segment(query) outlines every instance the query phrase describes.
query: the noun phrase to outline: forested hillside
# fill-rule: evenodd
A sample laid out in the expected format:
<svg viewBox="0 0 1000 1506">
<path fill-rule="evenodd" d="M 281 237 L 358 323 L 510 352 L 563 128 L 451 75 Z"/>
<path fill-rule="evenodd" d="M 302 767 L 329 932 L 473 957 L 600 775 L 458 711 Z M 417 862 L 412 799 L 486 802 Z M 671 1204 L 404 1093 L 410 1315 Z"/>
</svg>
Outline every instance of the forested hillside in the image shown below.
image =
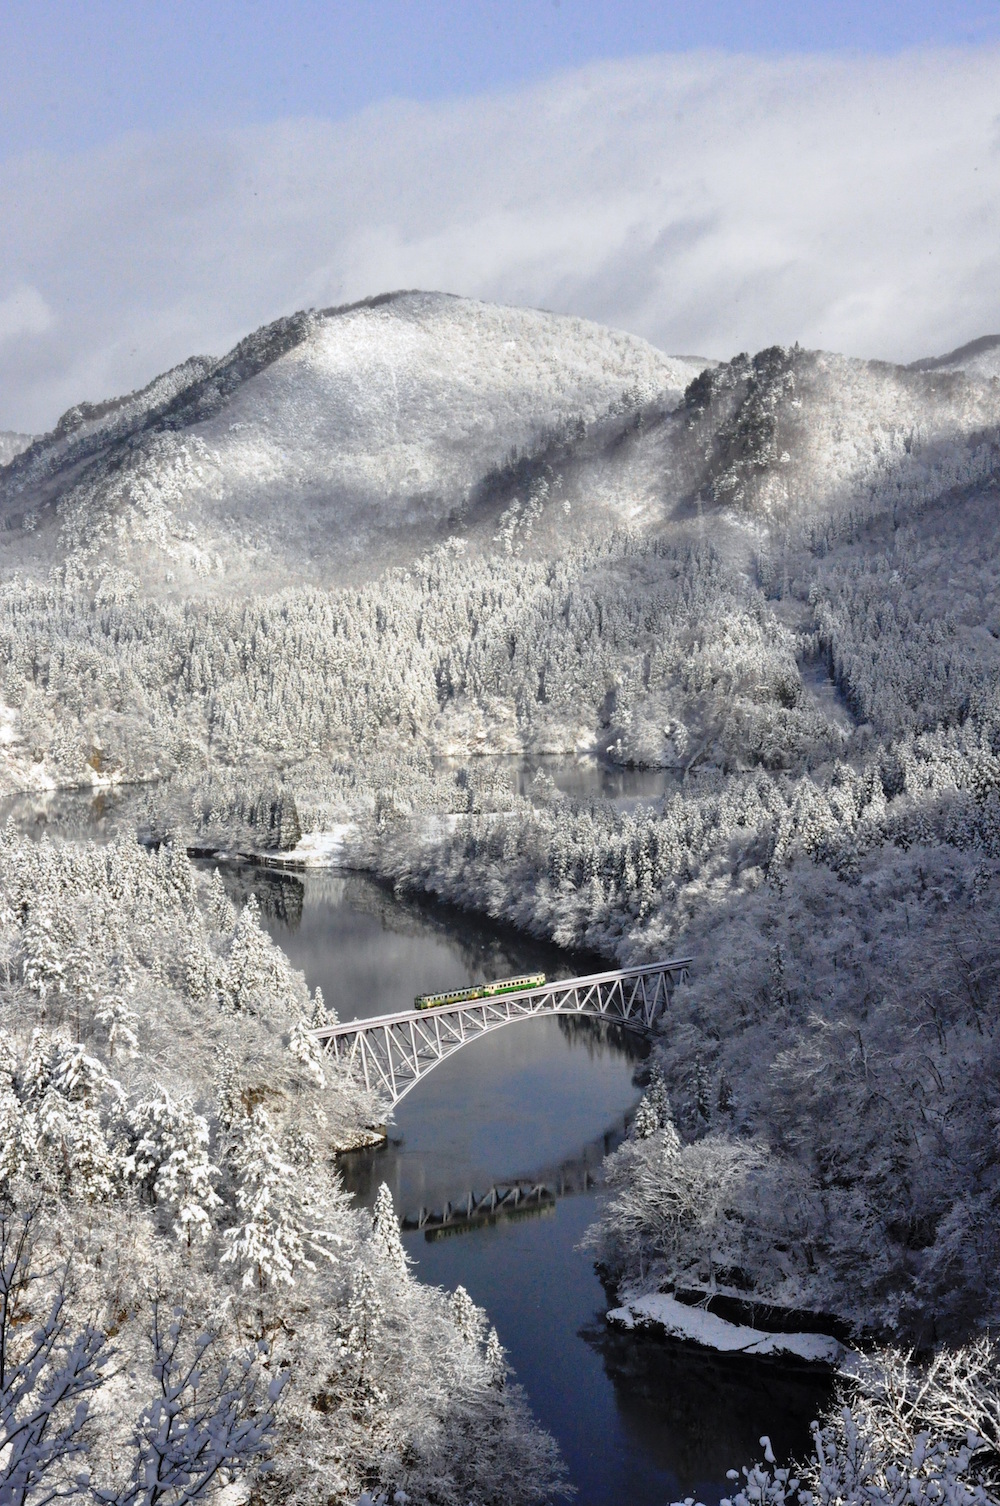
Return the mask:
<svg viewBox="0 0 1000 1506">
<path fill-rule="evenodd" d="M 781 347 L 715 364 L 677 362 L 628 337 L 547 315 L 412 293 L 278 322 L 220 361 L 199 357 L 123 401 L 81 405 L 0 469 L 0 781 L 5 792 L 135 782 L 134 824 L 157 857 L 124 838 L 106 850 L 3 839 L 6 1180 L 37 1241 L 73 1265 L 72 1323 L 97 1310 L 113 1326 L 117 1282 L 154 1268 L 166 1305 L 195 1271 L 210 1287 L 222 1354 L 265 1340 L 240 1393 L 292 1499 L 311 1497 L 293 1462 L 305 1437 L 331 1499 L 407 1482 L 454 1458 L 453 1499 L 492 1499 L 457 1436 L 474 1415 L 492 1471 L 544 1499 L 560 1475 L 467 1299 L 421 1291 L 404 1270 L 386 1207 L 374 1224 L 347 1208 L 329 1158 L 381 1112 L 311 1054 L 307 1027 L 316 1006 L 256 925 L 179 856 L 184 844 L 293 847 L 301 834 L 350 822 L 350 859 L 392 881 L 474 907 L 542 936 L 629 962 L 683 949 L 696 959 L 658 1040 L 647 1110 L 610 1169 L 615 1191 L 592 1241 L 621 1295 L 691 1287 L 839 1318 L 861 1339 L 962 1343 L 1000 1319 L 997 1271 L 1000 975 L 1000 394 L 990 339 L 912 369 Z M 521 797 L 499 755 L 577 752 L 670 771 L 668 795 L 637 810 L 566 799 L 543 776 Z M 266 1234 L 246 1233 L 258 1182 L 278 1199 Z M 121 1343 L 141 1355 L 153 1309 L 142 1299 Z M 408 1409 L 415 1376 L 435 1397 L 426 1425 Z M 121 1398 L 103 1389 L 114 1438 L 131 1436 Z M 261 1397 L 287 1374 L 288 1397 L 272 1417 Z M 82 1232 L 71 1251 L 57 1240 L 65 1208 Z M 294 1268 L 305 1306 L 291 1311 L 282 1273 Z M 319 1418 L 329 1412 L 346 1441 L 336 1458 Z M 163 1046 L 166 1033 L 190 1046 L 183 1072 Z"/>
<path fill-rule="evenodd" d="M 198 875 L 180 852 L 145 853 L 128 837 L 104 847 L 36 844 L 7 829 L 0 838 L 0 1354 L 4 1406 L 0 1419 L 0 1485 L 7 1499 L 194 1500 L 232 1476 L 265 1464 L 267 1497 L 284 1501 L 347 1500 L 381 1486 L 496 1501 L 544 1501 L 558 1491 L 562 1472 L 552 1442 L 534 1426 L 485 1317 L 460 1288 L 451 1295 L 419 1286 L 409 1273 L 388 1191 L 384 1187 L 373 1216 L 351 1207 L 331 1158 L 336 1149 L 361 1142 L 385 1110 L 319 1051 L 307 1027 L 329 1015 L 260 928 L 253 900 L 237 915 L 219 879 Z"/>
<path fill-rule="evenodd" d="M 155 595 L 216 597 L 307 582 L 325 586 L 369 577 L 461 529 L 490 533 L 509 487 L 504 475 L 518 461 L 594 434 L 608 442 L 651 402 L 675 406 L 697 366 L 663 357 L 645 342 L 580 321 L 431 294 L 397 294 L 340 309 L 298 314 L 255 332 L 221 361 L 195 357 L 128 398 L 78 405 L 0 472 L 0 507 L 8 562 L 37 573 L 64 559 L 99 570 L 127 568 Z"/>
<path fill-rule="evenodd" d="M 1000 335 L 985 335 L 941 356 L 925 358 L 912 363 L 912 370 L 965 371 L 971 376 L 989 378 L 1000 377 Z"/>
</svg>

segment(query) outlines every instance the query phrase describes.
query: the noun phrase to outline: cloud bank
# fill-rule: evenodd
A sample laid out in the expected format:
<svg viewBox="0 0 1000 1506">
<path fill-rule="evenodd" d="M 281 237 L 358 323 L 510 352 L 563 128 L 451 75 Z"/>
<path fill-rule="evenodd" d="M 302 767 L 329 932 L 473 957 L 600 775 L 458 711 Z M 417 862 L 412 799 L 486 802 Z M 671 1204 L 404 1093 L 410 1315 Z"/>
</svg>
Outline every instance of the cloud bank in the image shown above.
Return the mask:
<svg viewBox="0 0 1000 1506">
<path fill-rule="evenodd" d="M 0 427 L 39 432 L 70 404 L 132 388 L 192 353 L 220 354 L 249 329 L 295 308 L 339 303 L 391 288 L 422 286 L 582 315 L 639 333 L 670 352 L 723 356 L 781 341 L 907 361 L 1000 328 L 1000 51 L 993 48 L 873 58 L 763 59 L 691 54 L 593 66 L 514 93 L 431 105 L 388 102 L 341 123 L 295 119 L 260 127 L 136 136 L 73 158 L 33 155 L 0 165 Z"/>
</svg>

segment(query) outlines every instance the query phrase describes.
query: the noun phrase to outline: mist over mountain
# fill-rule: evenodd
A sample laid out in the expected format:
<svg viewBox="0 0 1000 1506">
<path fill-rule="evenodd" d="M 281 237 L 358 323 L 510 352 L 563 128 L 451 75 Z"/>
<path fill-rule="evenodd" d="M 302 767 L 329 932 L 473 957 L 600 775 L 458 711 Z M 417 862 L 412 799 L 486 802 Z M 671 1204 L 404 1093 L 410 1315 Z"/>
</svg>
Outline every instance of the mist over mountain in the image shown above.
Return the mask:
<svg viewBox="0 0 1000 1506">
<path fill-rule="evenodd" d="M 748 1180 L 731 1261 L 759 1296 L 921 1336 L 933 1318 L 956 1335 L 1000 1312 L 1000 1284 L 971 1247 L 956 1254 L 954 1228 L 1000 1191 L 989 1125 L 1000 1103 L 972 1065 L 999 1017 L 994 939 L 1000 927 L 1000 381 L 990 371 L 992 336 L 911 368 L 780 345 L 712 364 L 664 356 L 639 340 L 577 320 L 418 292 L 269 324 L 222 358 L 195 357 L 128 398 L 78 406 L 0 470 L 0 776 L 7 791 L 146 780 L 134 817 L 145 833 L 203 846 L 294 844 L 300 832 L 350 824 L 352 861 L 393 881 L 503 918 L 562 944 L 632 961 L 690 947 L 699 970 L 673 1012 L 685 1028 L 656 1047 L 680 1127 L 694 1144 L 708 1134 L 766 1147 L 768 1186 Z M 667 770 L 666 795 L 635 811 L 570 801 L 543 780 L 521 797 L 497 756 L 577 753 Z M 812 1264 L 785 1257 L 790 1186 L 806 1188 L 794 1249 L 812 1249 Z M 935 959 L 913 1007 L 898 991 L 929 945 Z M 817 1115 L 814 1061 L 838 1085 L 834 1108 Z M 832 1116 L 848 1153 L 832 1163 L 816 1133 Z M 691 1277 L 648 1235 L 665 1282 Z M 875 1058 L 885 1072 L 884 1111 L 868 1103 Z M 916 1097 L 944 1138 L 913 1130 Z M 606 1259 L 631 1279 L 610 1227 Z"/>
<path fill-rule="evenodd" d="M 964 371 L 971 376 L 989 378 L 1000 378 L 1000 335 L 986 335 L 969 342 L 942 356 L 925 358 L 912 363 L 912 369 L 926 371 Z"/>
<path fill-rule="evenodd" d="M 56 1231 L 82 1198 L 103 1208 L 85 1255 L 87 1310 L 121 1311 L 101 1242 L 132 1216 L 180 1293 L 197 1277 L 244 1336 L 249 1287 L 229 1273 L 260 1240 L 243 1216 L 265 1163 L 280 1173 L 283 1266 L 258 1261 L 249 1285 L 293 1379 L 274 1453 L 293 1502 L 316 1495 L 299 1465 L 304 1436 L 337 1500 L 356 1501 L 364 1482 L 402 1478 L 366 1419 L 406 1441 L 409 1482 L 439 1465 L 408 1408 L 433 1372 L 454 1499 L 479 1498 L 482 1470 L 510 1476 L 502 1500 L 537 1504 L 559 1485 L 559 1458 L 506 1381 L 502 1351 L 463 1293 L 445 1305 L 406 1274 L 388 1191 L 371 1219 L 346 1213 L 331 1155 L 373 1138 L 386 1113 L 344 1070 L 328 1070 L 309 1028 L 325 1011 L 263 934 L 252 902 L 238 916 L 220 882 L 194 873 L 184 848 L 300 860 L 309 841 L 407 892 L 436 896 L 568 947 L 628 963 L 684 952 L 695 959 L 652 1044 L 650 1090 L 623 1149 L 607 1162 L 613 1192 L 589 1236 L 622 1300 L 679 1289 L 836 1324 L 860 1343 L 953 1344 L 942 1364 L 995 1377 L 950 1440 L 957 1450 L 1000 1395 L 1000 1353 L 962 1347 L 1000 1322 L 1000 1165 L 1000 384 L 992 335 L 908 367 L 779 344 L 719 362 L 667 357 L 639 339 L 572 318 L 425 293 L 401 293 L 267 324 L 222 357 L 194 356 L 133 395 L 74 406 L 47 436 L 3 436 L 0 503 L 0 786 L 45 820 L 55 789 L 119 785 L 127 830 L 107 847 L 0 833 L 0 924 L 7 962 L 0 998 L 0 1172 L 48 1189 Z M 633 807 L 564 795 L 543 772 L 520 794 L 510 763 L 575 753 L 662 772 L 662 795 Z M 335 1375 L 322 1322 L 283 1321 L 291 1270 L 309 1272 L 312 1311 L 357 1313 L 363 1287 L 407 1351 L 343 1346 Z M 317 1185 L 340 1251 L 332 1274 L 295 1252 Z M 373 1355 L 397 1378 L 357 1415 L 358 1378 Z M 992 1479 L 1000 1444 L 962 1460 L 971 1480 Z M 469 1460 L 456 1447 L 473 1407 L 484 1422 Z M 191 1187 L 157 1171 L 181 1145 Z M 455 1363 L 454 1309 L 476 1341 Z M 128 1342 L 144 1343 L 140 1302 Z"/>
<path fill-rule="evenodd" d="M 32 443 L 33 436 L 9 431 L 0 431 L 0 466 L 4 466 Z"/>
</svg>

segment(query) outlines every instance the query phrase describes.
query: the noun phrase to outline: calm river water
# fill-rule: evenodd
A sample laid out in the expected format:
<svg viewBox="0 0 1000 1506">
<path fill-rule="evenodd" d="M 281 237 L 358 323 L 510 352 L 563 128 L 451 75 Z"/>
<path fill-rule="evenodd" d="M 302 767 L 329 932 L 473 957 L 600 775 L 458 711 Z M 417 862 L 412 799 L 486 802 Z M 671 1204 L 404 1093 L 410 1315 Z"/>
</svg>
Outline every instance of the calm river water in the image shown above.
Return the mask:
<svg viewBox="0 0 1000 1506">
<path fill-rule="evenodd" d="M 461 1282 L 490 1315 L 536 1414 L 559 1441 L 582 1506 L 656 1506 L 691 1495 L 712 1504 L 729 1488 L 725 1471 L 759 1455 L 759 1437 L 767 1431 L 779 1451 L 807 1451 L 808 1425 L 825 1393 L 821 1384 L 753 1362 L 713 1360 L 680 1346 L 610 1332 L 603 1318 L 609 1302 L 579 1241 L 597 1214 L 600 1191 L 592 1187 L 563 1197 L 533 1216 L 429 1239 L 419 1231 L 403 1235 L 421 1279 L 452 1288 Z M 346 1157 L 346 1183 L 368 1204 L 381 1181 L 388 1182 L 401 1218 L 501 1185 L 536 1179 L 583 1189 L 599 1172 L 601 1155 L 617 1143 L 641 1093 L 632 1080 L 640 1060 L 634 1042 L 585 1022 L 548 1019 L 516 1024 L 468 1046 L 444 1062 L 400 1104 L 385 1150 Z M 292 875 L 250 868 L 228 875 L 233 887 L 257 893 L 269 931 L 343 1019 L 408 1007 L 416 993 L 537 968 L 557 977 L 607 966 L 597 958 L 566 953 L 441 905 L 402 903 L 363 875 Z"/>
<path fill-rule="evenodd" d="M 533 1215 L 431 1239 L 416 1230 L 403 1236 L 420 1278 L 452 1289 L 461 1282 L 490 1315 L 536 1414 L 560 1443 L 582 1506 L 659 1506 L 691 1495 L 711 1506 L 730 1488 L 725 1471 L 759 1456 L 759 1436 L 768 1432 L 780 1457 L 809 1449 L 808 1425 L 827 1395 L 822 1381 L 753 1361 L 713 1358 L 681 1346 L 609 1330 L 603 1318 L 610 1303 L 580 1242 L 598 1212 L 601 1156 L 619 1141 L 640 1094 L 633 1078 L 641 1062 L 636 1042 L 591 1022 L 549 1019 L 518 1023 L 464 1048 L 432 1072 L 400 1105 L 385 1149 L 344 1158 L 345 1182 L 368 1205 L 383 1180 L 389 1184 L 401 1219 L 498 1186 L 537 1180 L 575 1190 Z M 537 968 L 556 978 L 605 967 L 599 958 L 568 954 L 445 906 L 400 901 L 361 874 L 293 874 L 249 866 L 223 875 L 237 898 L 256 892 L 270 933 L 343 1018 L 409 1007 L 415 994 Z M 64 795 L 7 802 L 7 811 L 28 831 L 107 839 L 131 811 L 134 799 Z M 626 802 L 663 792 L 617 781 L 617 775 L 575 760 L 551 771 L 575 792 Z"/>
</svg>

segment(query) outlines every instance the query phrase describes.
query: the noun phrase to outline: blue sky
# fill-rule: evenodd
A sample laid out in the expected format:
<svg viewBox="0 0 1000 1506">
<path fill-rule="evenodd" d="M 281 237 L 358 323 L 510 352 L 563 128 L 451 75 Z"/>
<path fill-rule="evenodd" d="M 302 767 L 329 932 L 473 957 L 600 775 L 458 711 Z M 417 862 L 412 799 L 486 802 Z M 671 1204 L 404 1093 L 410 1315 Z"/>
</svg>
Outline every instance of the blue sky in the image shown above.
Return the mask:
<svg viewBox="0 0 1000 1506">
<path fill-rule="evenodd" d="M 781 341 L 906 362 L 1000 330 L 1000 2 L 919 3 L 596 3 L 592 0 L 491 0 L 304 4 L 0 0 L 0 428 L 39 432 L 73 404 L 133 389 L 193 353 L 221 355 L 248 331 L 297 308 L 331 306 L 397 287 L 422 287 L 578 315 L 632 331 L 670 352 L 720 357 Z"/>
<path fill-rule="evenodd" d="M 6 0 L 0 11 L 0 154 L 45 149 L 63 152 L 99 145 L 132 130 L 158 131 L 179 123 L 248 124 L 304 115 L 337 120 L 389 97 L 430 100 L 509 89 L 596 61 L 706 48 L 755 54 L 851 51 L 877 55 L 926 46 L 977 46 L 1000 38 L 1000 4 L 982 0 L 893 0 L 755 0 L 658 0 L 370 0 L 365 4 L 253 0 L 224 4 L 214 0 L 61 0 Z"/>
</svg>

